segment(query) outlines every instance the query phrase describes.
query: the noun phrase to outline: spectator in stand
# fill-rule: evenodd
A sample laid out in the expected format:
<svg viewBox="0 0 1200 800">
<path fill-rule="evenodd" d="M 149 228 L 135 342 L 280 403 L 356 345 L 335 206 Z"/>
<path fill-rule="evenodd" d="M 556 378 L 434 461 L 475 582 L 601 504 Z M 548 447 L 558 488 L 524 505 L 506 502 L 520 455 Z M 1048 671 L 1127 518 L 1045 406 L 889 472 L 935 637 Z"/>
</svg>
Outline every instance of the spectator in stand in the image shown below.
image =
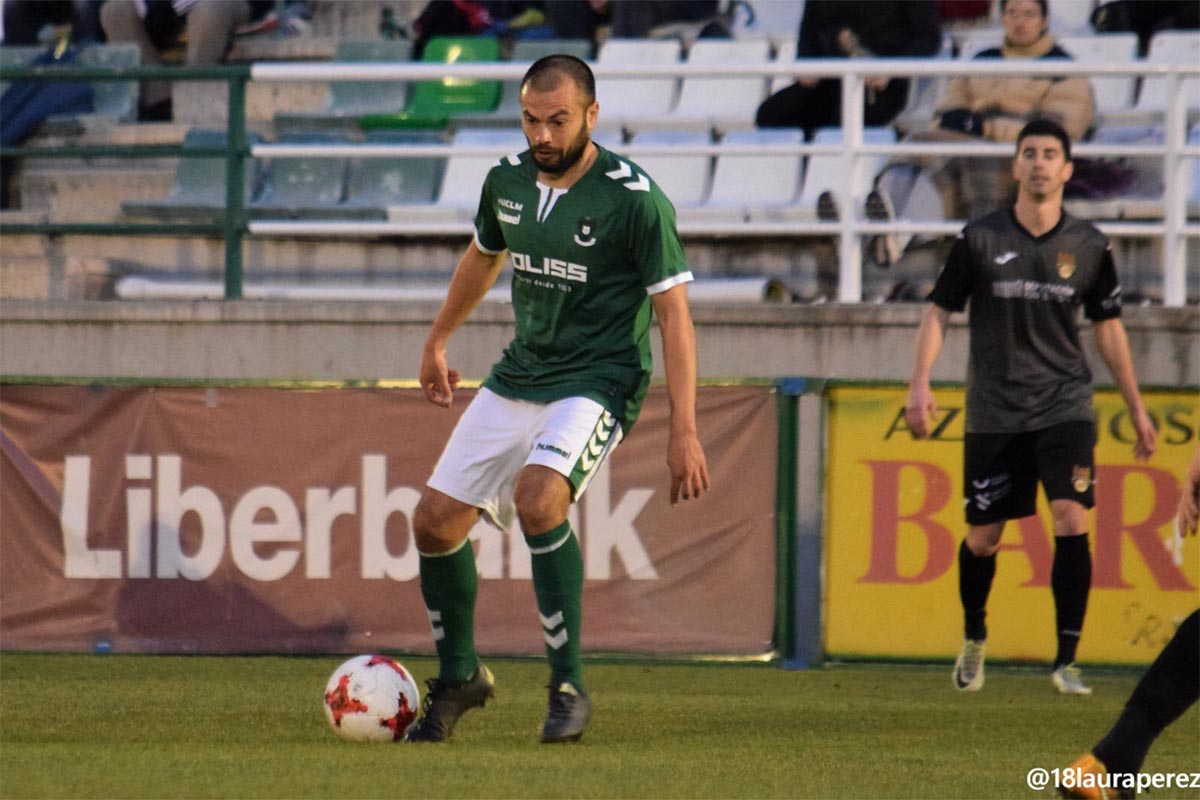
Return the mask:
<svg viewBox="0 0 1200 800">
<path fill-rule="evenodd" d="M 1073 142 L 1085 138 L 1095 119 L 1095 105 L 1091 83 L 1084 77 L 974 75 L 953 77 L 937 106 L 936 127 L 909 135 L 908 141 L 980 141 L 1013 142 L 1025 124 L 1034 119 L 1050 119 L 1063 127 Z M 894 161 L 887 165 L 876 180 L 876 189 L 867 198 L 867 217 L 879 220 L 901 216 L 914 219 L 972 219 L 1011 199 L 1016 185 L 1007 159 L 980 157 L 932 157 Z M 974 59 L 1071 59 L 1048 32 L 1048 0 L 1000 0 L 1004 37 L 1002 47 L 982 50 Z M 878 237 L 871 248 L 877 263 L 885 265 L 898 258 L 899 244 L 894 237 Z M 922 168 L 938 191 L 918 194 L 915 187 Z M 939 197 L 941 208 L 919 208 L 915 197 Z"/>
<path fill-rule="evenodd" d="M 807 0 L 800 25 L 797 52 L 797 59 L 867 57 L 913 57 L 932 56 L 938 52 L 941 39 L 940 24 L 936 5 L 932 0 L 881 0 L 866 3 L 844 2 L 840 0 Z M 839 79 L 798 76 L 796 83 L 768 97 L 757 110 L 756 123 L 759 127 L 801 127 L 810 139 L 817 128 L 840 125 L 841 83 Z M 878 76 L 868 78 L 864 110 L 865 125 L 871 126 L 887 125 L 896 117 L 907 103 L 909 79 Z"/>
<path fill-rule="evenodd" d="M 275 12 L 275 0 L 106 0 L 100 10 L 101 23 L 109 42 L 134 42 L 140 46 L 142 63 L 146 65 L 163 65 L 162 52 L 179 42 L 180 36 L 186 32 L 186 51 L 184 63 L 189 66 L 222 64 L 231 47 L 235 36 L 243 26 L 253 25 Z M 166 121 L 172 118 L 171 81 L 147 81 L 142 84 L 139 119 L 145 121 Z M 306 3 L 293 0 L 285 4 L 283 31 L 303 31 L 300 22 L 312 18 Z"/>
</svg>

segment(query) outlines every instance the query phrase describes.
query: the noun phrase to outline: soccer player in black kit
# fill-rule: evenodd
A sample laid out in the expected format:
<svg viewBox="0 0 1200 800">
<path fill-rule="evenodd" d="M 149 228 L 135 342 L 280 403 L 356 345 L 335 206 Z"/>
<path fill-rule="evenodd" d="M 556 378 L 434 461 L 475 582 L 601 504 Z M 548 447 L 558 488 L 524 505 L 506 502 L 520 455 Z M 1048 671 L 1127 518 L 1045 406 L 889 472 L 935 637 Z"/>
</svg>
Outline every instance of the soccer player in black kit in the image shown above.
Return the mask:
<svg viewBox="0 0 1200 800">
<path fill-rule="evenodd" d="M 1089 223 L 1069 217 L 1062 208 L 1063 187 L 1073 171 L 1069 137 L 1056 122 L 1035 119 L 1019 133 L 1012 170 L 1018 185 L 1015 203 L 969 223 L 959 235 L 932 292 L 919 329 L 906 409 L 907 423 L 918 438 L 928 436 L 937 408 L 930 386 L 930 371 L 941 349 L 949 317 L 970 303 L 964 467 L 964 495 L 968 532 L 959 549 L 959 587 L 964 615 L 965 639 L 952 675 L 956 689 L 975 692 L 983 687 L 986 604 L 995 572 L 995 556 L 1006 521 L 1034 514 L 1038 482 L 1044 487 L 1054 520 L 1055 549 L 1051 581 L 1056 610 L 1057 651 L 1050 676 L 1061 694 L 1090 695 L 1074 663 L 1092 578 L 1087 533 L 1087 510 L 1094 505 L 1094 449 L 1096 433 L 1092 403 L 1092 377 L 1081 347 L 1077 323 L 1079 304 L 1092 325 L 1096 346 L 1121 393 L 1136 433 L 1135 457 L 1146 460 L 1156 449 L 1156 434 L 1138 391 L 1121 314 L 1121 291 L 1108 239 Z"/>
</svg>

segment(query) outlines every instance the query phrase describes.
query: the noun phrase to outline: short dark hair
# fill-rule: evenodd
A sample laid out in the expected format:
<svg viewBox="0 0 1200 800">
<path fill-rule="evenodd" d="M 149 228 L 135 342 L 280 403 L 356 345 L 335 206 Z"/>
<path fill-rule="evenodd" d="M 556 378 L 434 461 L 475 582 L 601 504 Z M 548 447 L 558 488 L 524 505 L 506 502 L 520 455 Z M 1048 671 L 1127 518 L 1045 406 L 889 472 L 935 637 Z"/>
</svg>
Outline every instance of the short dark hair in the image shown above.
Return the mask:
<svg viewBox="0 0 1200 800">
<path fill-rule="evenodd" d="M 553 54 L 539 59 L 530 66 L 521 82 L 521 90 L 527 85 L 538 91 L 550 91 L 557 87 L 560 81 L 564 78 L 572 80 L 583 96 L 585 106 L 589 106 L 595 101 L 595 79 L 591 69 L 584 61 L 574 56 L 563 54 Z"/>
<path fill-rule="evenodd" d="M 1043 17 L 1048 17 L 1048 0 L 1036 0 L 1041 9 Z M 1000 0 L 1000 10 L 1003 14 L 1009 0 Z"/>
<path fill-rule="evenodd" d="M 1031 136 L 1051 136 L 1057 138 L 1061 143 L 1066 161 L 1072 161 L 1070 139 L 1063 127 L 1053 120 L 1045 119 L 1035 119 L 1025 125 L 1021 130 L 1017 138 L 1017 152 L 1019 153 L 1024 139 Z"/>
</svg>

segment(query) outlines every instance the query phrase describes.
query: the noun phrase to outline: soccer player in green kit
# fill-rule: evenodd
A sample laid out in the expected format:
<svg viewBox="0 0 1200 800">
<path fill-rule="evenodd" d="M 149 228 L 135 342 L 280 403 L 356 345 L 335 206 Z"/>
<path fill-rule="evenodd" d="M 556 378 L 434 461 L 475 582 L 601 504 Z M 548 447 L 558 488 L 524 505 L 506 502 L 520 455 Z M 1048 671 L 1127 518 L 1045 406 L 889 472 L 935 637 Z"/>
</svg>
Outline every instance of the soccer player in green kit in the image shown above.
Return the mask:
<svg viewBox="0 0 1200 800">
<path fill-rule="evenodd" d="M 480 516 L 504 530 L 517 518 L 531 551 L 534 588 L 550 667 L 549 702 L 541 742 L 577 741 L 588 725 L 592 708 L 581 675 L 580 645 L 583 563 L 578 541 L 568 521 L 568 510 L 637 417 L 651 374 L 649 331 L 652 311 L 660 324 L 671 413 L 667 458 L 671 504 L 700 496 L 710 484 L 695 421 L 696 353 L 685 283 L 691 280 L 668 199 L 638 166 L 590 141 L 599 110 L 591 68 L 575 57 L 555 55 L 535 61 L 522 80 L 520 100 L 528 151 L 503 158 L 485 179 L 473 239 L 456 268 L 447 296 L 425 343 L 419 379 L 427 400 L 448 408 L 460 376 L 445 361 L 446 342 L 493 285 L 508 255 L 513 267 L 512 292 L 517 334 L 456 426 L 413 517 L 422 588 L 439 658 L 439 676 L 429 681 L 422 717 L 405 739 L 414 742 L 445 742 L 462 714 L 494 697 L 494 679 L 473 648 L 477 573 L 468 533 Z"/>
</svg>

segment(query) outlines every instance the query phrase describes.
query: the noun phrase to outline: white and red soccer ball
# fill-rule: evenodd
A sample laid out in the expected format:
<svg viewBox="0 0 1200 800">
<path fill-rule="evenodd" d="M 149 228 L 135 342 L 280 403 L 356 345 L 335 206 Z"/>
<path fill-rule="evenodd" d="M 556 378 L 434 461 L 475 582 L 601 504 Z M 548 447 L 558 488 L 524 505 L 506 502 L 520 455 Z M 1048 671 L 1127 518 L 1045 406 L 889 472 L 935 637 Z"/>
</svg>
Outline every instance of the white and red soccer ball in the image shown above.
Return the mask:
<svg viewBox="0 0 1200 800">
<path fill-rule="evenodd" d="M 360 655 L 346 661 L 335 670 L 328 681 L 324 696 L 324 708 L 327 719 L 337 736 L 349 741 L 400 741 L 419 715 L 419 692 L 416 683 L 406 668 L 394 659 L 380 655 Z"/>
</svg>

